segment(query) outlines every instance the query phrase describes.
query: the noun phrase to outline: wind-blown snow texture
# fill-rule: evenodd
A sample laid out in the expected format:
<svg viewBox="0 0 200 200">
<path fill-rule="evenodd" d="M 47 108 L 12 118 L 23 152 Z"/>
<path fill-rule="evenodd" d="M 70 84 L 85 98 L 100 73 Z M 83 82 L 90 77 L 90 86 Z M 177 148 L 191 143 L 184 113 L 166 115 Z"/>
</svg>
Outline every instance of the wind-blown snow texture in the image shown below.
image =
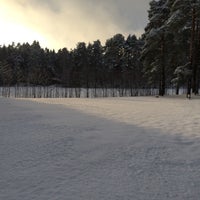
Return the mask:
<svg viewBox="0 0 200 200">
<path fill-rule="evenodd" d="M 58 200 L 62 199 L 71 200 L 166 200 L 197 200 L 200 195 L 200 113 L 200 102 L 197 98 L 193 100 L 139 97 L 137 98 L 90 99 L 36 99 L 37 102 L 22 100 L 0 98 L 0 200 Z"/>
</svg>

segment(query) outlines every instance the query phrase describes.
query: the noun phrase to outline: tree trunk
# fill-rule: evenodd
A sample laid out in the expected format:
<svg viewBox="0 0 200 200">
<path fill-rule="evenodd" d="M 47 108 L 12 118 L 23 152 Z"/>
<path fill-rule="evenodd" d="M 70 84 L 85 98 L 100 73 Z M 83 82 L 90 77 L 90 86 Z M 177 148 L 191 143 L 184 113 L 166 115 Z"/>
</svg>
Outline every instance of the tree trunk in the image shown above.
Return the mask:
<svg viewBox="0 0 200 200">
<path fill-rule="evenodd" d="M 196 87 L 196 73 L 197 67 L 195 61 L 195 52 L 196 54 L 195 47 L 195 37 L 196 33 L 195 35 L 196 29 L 196 10 L 194 7 L 192 10 L 192 22 L 191 33 L 190 50 L 190 60 L 191 66 L 190 64 L 190 69 L 192 73 L 192 75 L 189 75 L 188 79 L 187 92 L 187 97 L 191 97 L 191 90 L 192 88 L 192 92 L 195 93 Z"/>
<path fill-rule="evenodd" d="M 195 61 L 196 65 L 195 74 L 194 73 L 195 77 L 195 89 L 194 93 L 196 96 L 199 92 L 199 80 L 200 76 L 199 78 L 200 73 L 199 75 L 200 69 L 200 21 L 198 20 L 197 19 L 196 32 L 196 39 L 195 43 L 196 45 L 195 52 L 196 50 L 195 57 Z"/>
<path fill-rule="evenodd" d="M 160 86 L 159 95 L 164 96 L 165 94 L 165 87 L 166 87 L 165 83 L 166 79 L 165 70 L 165 39 L 164 32 L 161 39 L 161 71 Z"/>
<path fill-rule="evenodd" d="M 177 83 L 176 88 L 176 95 L 179 95 L 179 83 Z"/>
</svg>

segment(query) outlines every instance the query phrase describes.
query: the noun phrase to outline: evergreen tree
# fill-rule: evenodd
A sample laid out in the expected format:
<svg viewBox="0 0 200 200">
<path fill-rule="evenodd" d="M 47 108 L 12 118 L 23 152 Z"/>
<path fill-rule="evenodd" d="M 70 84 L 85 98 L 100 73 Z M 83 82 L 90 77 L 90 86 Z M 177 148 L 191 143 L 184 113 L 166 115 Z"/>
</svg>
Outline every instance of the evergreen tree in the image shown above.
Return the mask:
<svg viewBox="0 0 200 200">
<path fill-rule="evenodd" d="M 165 93 L 166 84 L 167 52 L 168 51 L 167 46 L 167 41 L 166 39 L 168 34 L 169 34 L 166 28 L 165 24 L 169 16 L 170 10 L 169 5 L 170 1 L 163 0 L 157 1 L 154 0 L 150 2 L 149 18 L 149 22 L 147 25 L 145 29 L 145 35 L 144 33 L 145 42 L 141 57 L 143 61 L 145 69 L 145 73 L 149 80 L 149 83 L 156 87 L 157 87 L 158 84 L 159 90 L 159 95 L 164 95 Z"/>
<path fill-rule="evenodd" d="M 69 86 L 70 82 L 70 75 L 71 71 L 70 52 L 65 48 L 58 50 L 56 58 L 56 67 L 54 69 L 54 80 L 56 80 L 60 83 L 64 84 L 65 86 Z"/>
<path fill-rule="evenodd" d="M 124 49 L 125 41 L 124 36 L 121 34 L 116 34 L 111 38 L 106 41 L 105 48 L 104 61 L 110 75 L 111 87 L 115 88 L 120 86 L 122 79 L 121 72 L 122 74 L 123 62 Z"/>
<path fill-rule="evenodd" d="M 180 38 L 184 38 L 187 43 L 186 48 L 181 49 L 182 53 L 185 57 L 183 59 L 184 63 L 176 67 L 175 73 L 177 76 L 177 80 L 187 80 L 187 95 L 191 96 L 191 88 L 193 93 L 197 94 L 199 86 L 199 51 L 200 47 L 199 43 L 200 21 L 200 0 L 175 0 L 172 5 L 171 10 L 170 17 L 168 21 L 168 27 L 172 30 L 179 34 L 174 34 L 176 39 L 180 43 Z"/>
<path fill-rule="evenodd" d="M 89 78 L 88 61 L 88 57 L 86 43 L 82 42 L 78 43 L 76 48 L 73 51 L 73 59 L 74 63 L 73 76 L 74 83 L 78 88 L 83 87 L 89 88 Z"/>
<path fill-rule="evenodd" d="M 129 35 L 126 40 L 125 43 L 124 50 L 123 63 L 124 63 L 123 67 L 124 81 L 126 81 L 125 83 L 125 87 L 133 89 L 141 87 L 143 87 L 145 84 L 142 79 L 143 73 L 142 75 L 143 67 L 143 66 L 139 58 L 140 58 L 141 50 L 142 46 L 144 45 L 142 39 L 137 39 L 135 35 Z M 134 93 L 130 94 L 133 95 L 133 94 Z"/>
<path fill-rule="evenodd" d="M 87 48 L 88 54 L 88 62 L 89 66 L 91 83 L 92 85 L 95 89 L 95 97 L 96 95 L 96 88 L 99 87 L 102 74 L 103 74 L 103 48 L 100 41 L 98 40 L 96 41 L 94 41 L 93 44 L 89 44 Z"/>
</svg>

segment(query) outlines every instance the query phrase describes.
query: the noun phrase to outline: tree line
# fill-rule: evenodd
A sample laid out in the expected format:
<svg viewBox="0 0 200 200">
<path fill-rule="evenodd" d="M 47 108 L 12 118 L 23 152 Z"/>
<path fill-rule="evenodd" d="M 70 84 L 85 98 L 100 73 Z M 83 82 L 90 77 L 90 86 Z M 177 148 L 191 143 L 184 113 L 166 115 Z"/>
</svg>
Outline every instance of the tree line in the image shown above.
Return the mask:
<svg viewBox="0 0 200 200">
<path fill-rule="evenodd" d="M 143 43 L 141 39 L 137 39 L 135 35 L 131 35 L 126 38 L 121 34 L 117 34 L 107 40 L 103 47 L 99 40 L 87 44 L 83 42 L 78 43 L 76 48 L 69 51 L 66 47 L 57 51 L 41 48 L 39 42 L 34 41 L 31 45 L 27 43 L 0 47 L 0 85 L 46 85 L 59 84 L 66 87 L 79 88 L 114 88 L 118 87 L 129 88 L 137 88 L 142 86 L 142 64 L 139 58 Z"/>
<path fill-rule="evenodd" d="M 198 94 L 200 83 L 200 0 L 151 0 L 148 12 L 148 17 L 149 21 L 145 28 L 144 34 L 139 39 L 134 35 L 130 35 L 126 38 L 121 34 L 116 34 L 111 38 L 106 40 L 104 45 L 98 40 L 88 44 L 81 42 L 77 44 L 76 48 L 69 50 L 66 48 L 61 49 L 56 52 L 47 48 L 41 48 L 39 42 L 35 41 L 31 44 L 26 43 L 14 45 L 0 46 L 0 86 L 23 85 L 41 85 L 45 86 L 54 84 L 70 88 L 86 88 L 88 92 L 90 88 L 159 88 L 159 95 L 165 95 L 167 88 L 175 87 L 177 95 L 179 92 L 179 88 L 187 87 L 187 95 L 191 95 L 191 93 Z"/>
</svg>

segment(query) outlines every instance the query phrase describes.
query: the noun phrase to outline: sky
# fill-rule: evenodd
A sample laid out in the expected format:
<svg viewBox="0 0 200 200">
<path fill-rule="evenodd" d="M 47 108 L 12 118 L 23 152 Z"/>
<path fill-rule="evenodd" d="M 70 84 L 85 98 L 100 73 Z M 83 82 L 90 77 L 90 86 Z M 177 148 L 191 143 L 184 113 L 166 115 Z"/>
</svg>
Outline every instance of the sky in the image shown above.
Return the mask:
<svg viewBox="0 0 200 200">
<path fill-rule="evenodd" d="M 69 49 L 75 48 L 78 42 L 85 42 L 87 43 L 92 42 L 98 39 L 103 43 L 108 39 L 118 33 L 123 34 L 126 38 L 129 34 L 139 36 L 142 34 L 147 23 L 147 18 L 150 0 L 0 0 L 0 25 L 1 29 L 0 34 L 0 45 L 7 45 L 13 42 L 18 43 L 18 42 L 22 43 L 27 42 L 31 43 L 35 40 L 39 41 L 42 47 L 59 50 L 58 49 L 66 47 Z"/>
</svg>

